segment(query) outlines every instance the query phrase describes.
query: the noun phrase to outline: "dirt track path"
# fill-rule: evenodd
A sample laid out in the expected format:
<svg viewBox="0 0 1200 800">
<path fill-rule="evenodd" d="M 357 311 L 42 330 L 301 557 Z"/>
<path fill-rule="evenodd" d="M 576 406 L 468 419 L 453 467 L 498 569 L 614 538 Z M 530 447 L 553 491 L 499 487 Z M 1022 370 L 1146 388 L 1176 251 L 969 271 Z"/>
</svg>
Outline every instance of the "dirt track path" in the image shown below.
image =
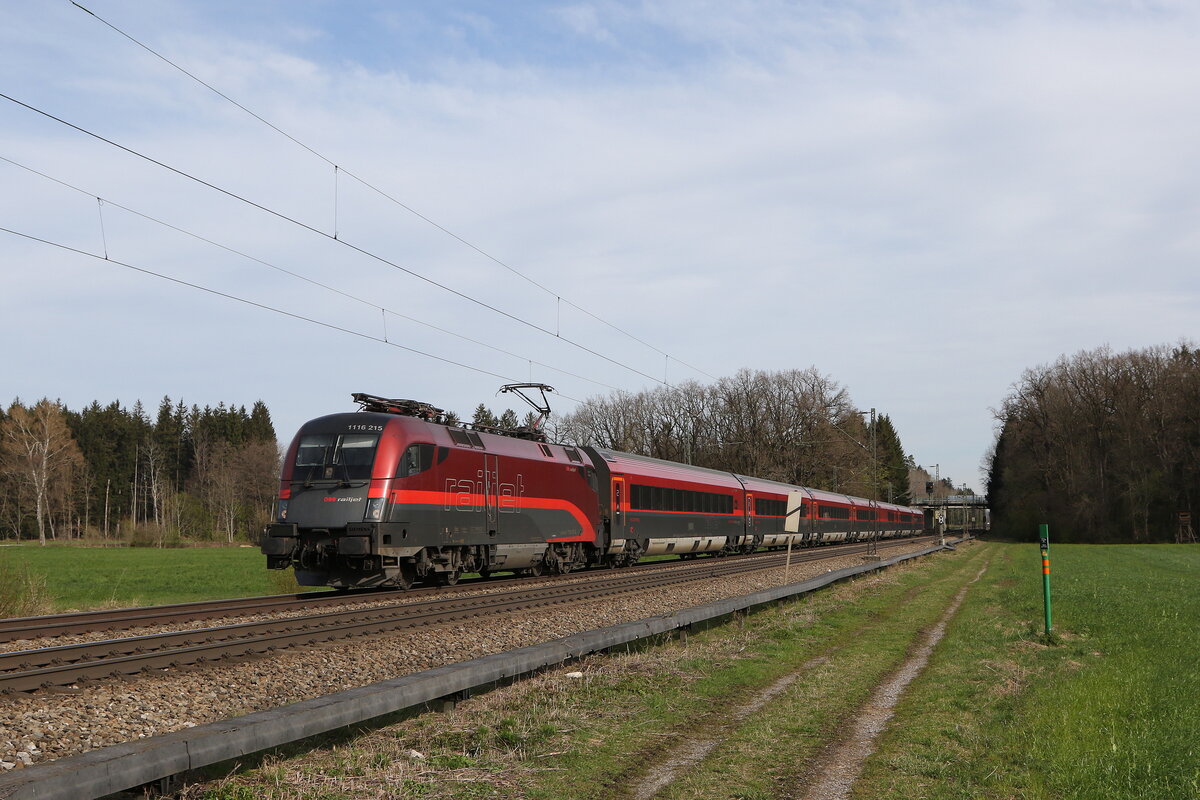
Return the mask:
<svg viewBox="0 0 1200 800">
<path fill-rule="evenodd" d="M 826 766 L 808 786 L 795 796 L 799 800 L 845 800 L 863 768 L 865 761 L 875 750 L 876 741 L 885 728 L 905 689 L 925 668 L 934 648 L 944 636 L 946 627 L 961 605 L 971 585 L 978 581 L 989 567 L 987 563 L 957 594 L 943 615 L 926 636 L 924 640 L 899 669 L 877 686 L 870 699 L 848 725 L 850 732 L 844 741 L 826 750 L 817 760 Z"/>
<path fill-rule="evenodd" d="M 901 665 L 875 687 L 869 700 L 840 727 L 848 732 L 844 738 L 826 748 L 813 758 L 813 763 L 825 766 L 795 792 L 783 795 L 796 800 L 844 800 L 863 768 L 865 761 L 874 751 L 877 738 L 884 729 L 905 689 L 925 668 L 933 650 L 943 637 L 948 623 L 958 611 L 970 587 L 981 578 L 988 568 L 987 563 L 955 595 L 941 616 Z M 798 680 L 830 660 L 836 648 L 810 659 L 740 705 L 722 714 L 720 719 L 698 731 L 696 738 L 689 738 L 679 743 L 656 763 L 640 782 L 629 788 L 629 796 L 635 800 L 650 800 L 672 784 L 678 776 L 704 759 L 753 714 L 761 710 Z"/>
<path fill-rule="evenodd" d="M 708 738 L 686 741 L 674 749 L 643 782 L 634 787 L 631 793 L 634 800 L 648 800 L 671 783 L 681 771 L 699 762 L 718 745 L 732 729 L 759 710 L 785 690 L 797 679 L 830 659 L 827 653 L 807 661 L 795 671 L 784 676 L 758 694 L 748 702 L 732 711 L 725 722 Z"/>
</svg>

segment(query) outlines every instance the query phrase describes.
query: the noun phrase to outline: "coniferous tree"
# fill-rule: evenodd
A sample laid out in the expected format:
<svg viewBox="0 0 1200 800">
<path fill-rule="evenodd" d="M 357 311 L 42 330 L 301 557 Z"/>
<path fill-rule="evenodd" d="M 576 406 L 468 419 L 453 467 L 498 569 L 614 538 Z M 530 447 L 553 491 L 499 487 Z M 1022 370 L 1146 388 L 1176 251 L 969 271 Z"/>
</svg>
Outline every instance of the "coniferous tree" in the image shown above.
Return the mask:
<svg viewBox="0 0 1200 800">
<path fill-rule="evenodd" d="M 125 536 L 151 534 L 147 542 L 162 544 L 166 537 L 207 537 L 217 530 L 222 538 L 253 538 L 276 491 L 278 448 L 268 409 L 259 400 L 248 414 L 244 406 L 188 407 L 181 401 L 173 404 L 168 395 L 162 399 L 152 419 L 140 401 L 127 410 L 116 401 L 104 406 L 95 400 L 79 412 L 60 408 L 61 415 L 81 454 L 78 469 L 56 483 L 48 498 L 48 515 L 43 517 L 51 536 L 57 529 Z M 8 475 L 0 473 L 0 527 L 19 536 L 37 530 L 35 497 Z M 211 487 L 222 479 L 225 491 L 219 497 Z M 9 417 L 0 408 L 0 420 Z"/>
<path fill-rule="evenodd" d="M 247 440 L 254 442 L 268 442 L 274 444 L 277 440 L 276 434 L 269 411 L 263 401 L 259 400 L 254 403 L 247 424 Z"/>
<path fill-rule="evenodd" d="M 909 459 L 904 452 L 899 436 L 889 416 L 884 414 L 876 419 L 876 444 L 880 473 L 880 488 L 879 499 L 905 505 L 909 500 L 908 469 Z"/>
<path fill-rule="evenodd" d="M 472 421 L 474 425 L 489 427 L 497 427 L 499 424 L 499 419 L 481 402 L 475 410 Z"/>
</svg>

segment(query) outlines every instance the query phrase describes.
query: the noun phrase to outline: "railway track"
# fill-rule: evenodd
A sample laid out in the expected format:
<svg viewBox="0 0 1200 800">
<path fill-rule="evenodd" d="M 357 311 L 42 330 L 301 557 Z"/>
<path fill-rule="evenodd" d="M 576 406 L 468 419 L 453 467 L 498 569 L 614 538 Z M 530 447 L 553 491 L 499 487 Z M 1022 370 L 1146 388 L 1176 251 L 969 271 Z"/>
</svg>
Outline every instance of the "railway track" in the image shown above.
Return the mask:
<svg viewBox="0 0 1200 800">
<path fill-rule="evenodd" d="M 482 585 L 493 586 L 509 577 L 496 577 L 489 579 L 469 579 L 454 587 L 423 587 L 407 590 L 362 590 L 351 592 L 319 591 L 296 594 L 228 599 L 145 607 L 77 612 L 32 617 L 0 619 L 0 643 L 20 640 L 135 628 L 266 613 L 328 608 L 371 601 L 385 602 L 390 598 L 419 598 L 425 596 L 469 592 Z M 678 560 L 639 563 L 637 571 L 674 568 L 679 565 Z M 549 581 L 578 579 L 584 572 L 544 577 L 540 581 Z M 831 554 L 856 545 L 832 545 L 811 551 Z M 724 560 L 733 561 L 766 557 L 762 553 L 748 556 L 734 556 Z M 809 550 L 796 549 L 793 558 Z M 919 538 L 897 541 L 921 541 L 924 537 Z M 890 540 L 878 543 L 885 547 Z"/>
<path fill-rule="evenodd" d="M 418 598 L 428 595 L 444 595 L 469 592 L 484 585 L 493 586 L 518 576 L 500 576 L 487 579 L 477 578 L 464 580 L 453 587 L 420 587 L 408 590 L 390 589 L 343 591 L 318 591 L 295 594 L 239 598 L 145 607 L 78 612 L 30 617 L 0 619 L 0 643 L 35 638 L 53 638 L 67 635 L 108 631 L 256 614 L 326 608 L 372 601 L 386 602 L 390 598 Z M 676 566 L 679 562 L 672 560 L 639 564 L 638 571 Z M 542 576 L 539 582 L 576 579 L 585 573 L 577 572 L 559 576 Z M 733 556 L 732 560 L 760 557 L 752 556 Z"/>
<path fill-rule="evenodd" d="M 324 593 L 226 601 L 101 612 L 2 621 L 22 623 L 5 629 L 22 631 L 24 636 L 45 636 L 48 629 L 63 632 L 95 631 L 98 626 L 133 626 L 298 608 L 334 608 L 317 614 L 19 651 L 0 654 L 0 692 L 24 692 L 195 664 L 260 655 L 287 648 L 518 611 L 577 602 L 783 566 L 787 553 L 778 552 L 733 558 L 696 560 L 685 564 L 658 562 L 633 574 L 592 573 L 580 581 L 578 575 L 566 575 L 548 584 L 465 597 L 467 591 L 428 590 L 343 594 Z M 792 562 L 799 563 L 866 552 L 867 544 L 855 544 L 792 552 Z M 373 607 L 337 610 L 337 606 L 367 599 L 385 601 Z M 920 542 L 921 538 L 879 542 L 880 550 Z M 47 619 L 48 625 L 40 629 L 33 622 Z M 95 627 L 79 628 L 90 618 Z M 385 602 L 403 597 L 404 603 Z"/>
</svg>

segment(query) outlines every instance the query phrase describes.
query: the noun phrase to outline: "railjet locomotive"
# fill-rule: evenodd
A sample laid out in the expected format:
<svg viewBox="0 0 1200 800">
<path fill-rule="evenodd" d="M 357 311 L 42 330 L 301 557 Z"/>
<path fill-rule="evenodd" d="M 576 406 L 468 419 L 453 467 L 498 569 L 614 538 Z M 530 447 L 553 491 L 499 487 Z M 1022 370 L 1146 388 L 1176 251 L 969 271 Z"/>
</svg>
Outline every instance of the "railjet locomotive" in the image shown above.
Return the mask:
<svg viewBox="0 0 1200 800">
<path fill-rule="evenodd" d="M 923 514 L 915 509 L 620 452 L 550 443 L 534 428 L 508 432 L 441 422 L 440 410 L 423 403 L 355 394 L 360 411 L 321 417 L 304 424 L 291 443 L 283 463 L 275 522 L 266 527 L 261 546 L 270 569 L 293 567 L 300 585 L 351 588 L 410 586 L 417 582 L 452 584 L 465 572 L 564 573 L 586 565 L 627 566 L 648 555 L 674 553 L 686 558 L 839 541 L 912 535 L 923 527 Z"/>
</svg>

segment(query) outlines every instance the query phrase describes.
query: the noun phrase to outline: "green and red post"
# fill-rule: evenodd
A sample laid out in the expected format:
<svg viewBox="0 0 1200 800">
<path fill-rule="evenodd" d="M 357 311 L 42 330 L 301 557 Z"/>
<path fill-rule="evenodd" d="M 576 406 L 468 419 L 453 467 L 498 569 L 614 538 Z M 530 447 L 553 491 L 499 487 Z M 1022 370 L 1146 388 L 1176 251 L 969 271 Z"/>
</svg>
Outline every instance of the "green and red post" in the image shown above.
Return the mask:
<svg viewBox="0 0 1200 800">
<path fill-rule="evenodd" d="M 1042 563 L 1045 625 L 1045 633 L 1048 637 L 1051 632 L 1051 605 L 1050 580 L 1049 539 L 1048 524 L 1040 524 L 1040 543 Z"/>
</svg>

